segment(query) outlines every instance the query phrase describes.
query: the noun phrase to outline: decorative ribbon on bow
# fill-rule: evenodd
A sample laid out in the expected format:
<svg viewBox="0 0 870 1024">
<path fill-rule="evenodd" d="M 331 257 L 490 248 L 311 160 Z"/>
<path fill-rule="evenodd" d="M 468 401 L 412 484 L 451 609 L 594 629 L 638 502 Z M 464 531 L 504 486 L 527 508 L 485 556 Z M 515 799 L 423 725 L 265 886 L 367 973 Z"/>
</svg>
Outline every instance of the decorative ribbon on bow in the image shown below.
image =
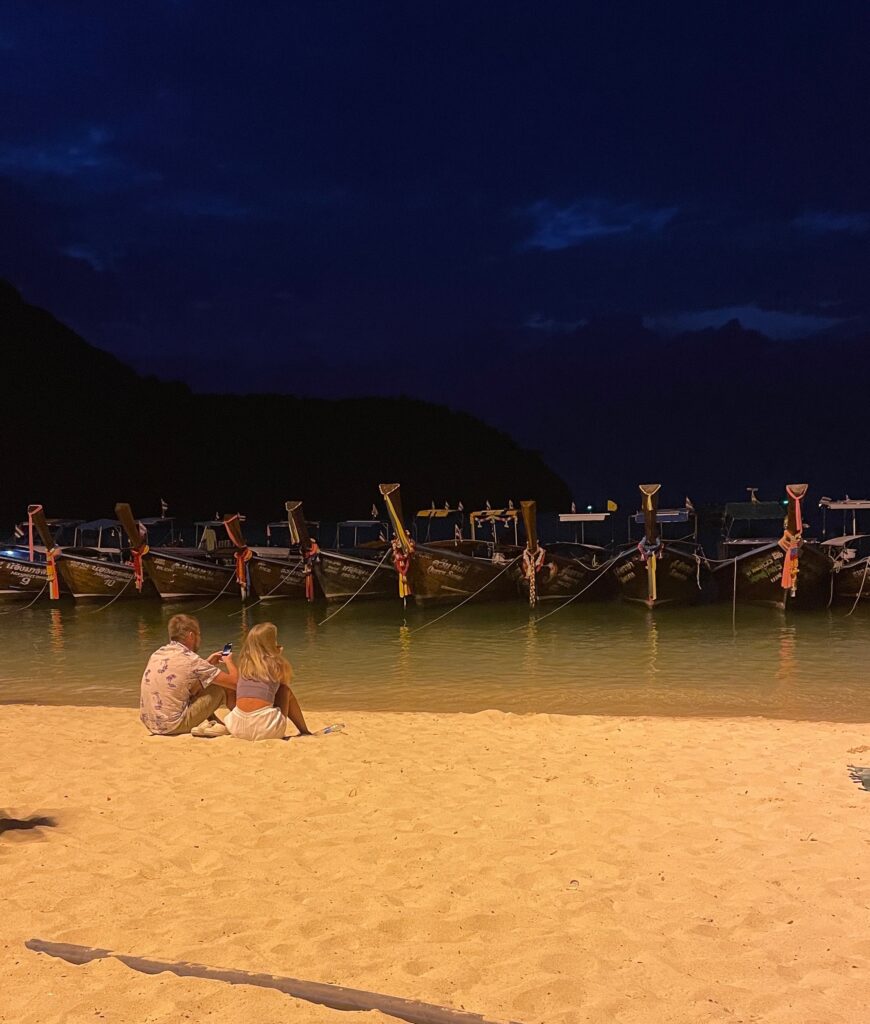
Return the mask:
<svg viewBox="0 0 870 1024">
<path fill-rule="evenodd" d="M 645 535 L 638 544 L 637 547 L 647 571 L 648 583 L 648 600 L 654 603 L 657 599 L 657 580 L 656 575 L 658 558 L 662 556 L 664 549 L 664 545 L 660 537 L 651 545 Z"/>
<path fill-rule="evenodd" d="M 534 607 L 537 603 L 537 581 L 536 576 L 541 570 L 544 564 L 546 553 L 544 547 L 539 545 L 533 555 L 528 548 L 524 549 L 522 557 L 523 563 L 523 573 L 529 584 L 529 600 L 530 606 Z"/>
<path fill-rule="evenodd" d="M 49 596 L 51 600 L 58 600 L 60 596 L 58 571 L 56 565 L 56 558 L 59 548 L 51 548 L 46 550 L 46 567 L 47 579 L 49 587 Z"/>
<path fill-rule="evenodd" d="M 141 592 L 144 584 L 144 569 L 143 556 L 149 552 L 149 546 L 146 544 L 141 547 L 131 549 L 131 560 L 134 573 L 136 589 Z"/>
<path fill-rule="evenodd" d="M 309 546 L 303 554 L 303 572 L 305 580 L 305 594 L 306 598 L 309 603 L 313 602 L 315 597 L 315 591 L 313 569 L 315 563 L 320 554 L 320 550 L 316 541 L 312 539 L 309 543 Z"/>
<path fill-rule="evenodd" d="M 414 547 L 413 541 L 409 541 L 410 545 L 410 549 L 407 553 L 403 551 L 397 539 L 392 542 L 393 550 L 393 562 L 398 574 L 398 581 L 399 597 L 404 600 L 408 596 L 412 595 L 412 590 L 408 578 L 408 572 Z"/>
<path fill-rule="evenodd" d="M 801 498 L 787 485 L 786 491 L 789 498 L 793 500 L 795 512 L 795 532 L 793 533 L 786 528 L 782 537 L 778 543 L 784 554 L 781 582 L 782 589 L 791 591 L 792 598 L 796 595 L 799 567 L 799 553 L 802 540 L 802 525 Z"/>
<path fill-rule="evenodd" d="M 236 580 L 240 586 L 242 599 L 246 599 L 251 588 L 249 563 L 252 557 L 253 553 L 250 548 L 245 548 L 240 550 L 236 550 L 234 554 Z"/>
</svg>

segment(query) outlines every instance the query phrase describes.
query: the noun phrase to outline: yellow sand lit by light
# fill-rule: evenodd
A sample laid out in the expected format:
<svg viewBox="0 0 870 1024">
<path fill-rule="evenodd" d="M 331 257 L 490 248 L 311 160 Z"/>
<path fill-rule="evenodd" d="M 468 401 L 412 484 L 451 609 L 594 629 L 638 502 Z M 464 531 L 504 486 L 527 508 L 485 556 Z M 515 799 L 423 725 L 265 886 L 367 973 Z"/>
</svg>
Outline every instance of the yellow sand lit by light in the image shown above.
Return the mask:
<svg viewBox="0 0 870 1024">
<path fill-rule="evenodd" d="M 0 807 L 13 816 L 54 815 L 57 827 L 0 834 L 3 912 L 0 918 L 0 1020 L 20 1024 L 79 1021 L 144 1022 L 383 1022 L 391 1017 L 341 1013 L 247 986 L 135 973 L 114 960 L 76 967 L 24 949 L 30 937 L 361 988 L 524 1022 L 652 1024 L 719 1021 L 773 1024 L 857 1024 L 870 1018 L 870 795 L 848 780 L 846 764 L 870 760 L 870 726 L 741 719 L 728 720 L 362 713 L 309 714 L 313 727 L 344 718 L 348 729 L 336 736 L 254 744 L 229 739 L 151 738 L 128 709 L 0 707 Z"/>
</svg>

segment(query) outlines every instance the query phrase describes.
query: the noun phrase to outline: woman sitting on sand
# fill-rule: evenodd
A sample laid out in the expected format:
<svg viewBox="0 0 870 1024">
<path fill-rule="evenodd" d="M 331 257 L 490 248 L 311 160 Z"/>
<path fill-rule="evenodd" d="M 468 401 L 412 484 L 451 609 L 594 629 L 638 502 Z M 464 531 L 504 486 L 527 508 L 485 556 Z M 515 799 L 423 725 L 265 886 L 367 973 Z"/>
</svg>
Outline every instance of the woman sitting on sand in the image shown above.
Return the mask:
<svg viewBox="0 0 870 1024">
<path fill-rule="evenodd" d="M 230 734 L 235 737 L 251 740 L 280 739 L 284 736 L 288 717 L 303 735 L 311 735 L 299 705 L 289 686 L 292 675 L 292 666 L 282 655 L 283 647 L 277 643 L 277 627 L 272 623 L 267 622 L 253 626 L 246 637 L 239 659 L 235 706 L 226 717 L 225 723 Z"/>
</svg>

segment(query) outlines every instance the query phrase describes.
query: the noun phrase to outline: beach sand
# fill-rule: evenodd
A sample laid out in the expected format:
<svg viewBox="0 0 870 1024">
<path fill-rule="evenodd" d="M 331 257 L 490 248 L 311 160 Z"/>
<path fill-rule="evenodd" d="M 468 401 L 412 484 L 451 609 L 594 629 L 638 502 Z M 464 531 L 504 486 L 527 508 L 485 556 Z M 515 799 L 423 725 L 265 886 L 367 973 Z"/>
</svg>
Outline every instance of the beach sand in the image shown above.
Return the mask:
<svg viewBox="0 0 870 1024">
<path fill-rule="evenodd" d="M 710 1021 L 798 1024 L 853 1024 L 870 1019 L 870 794 L 848 780 L 847 763 L 870 763 L 870 726 L 743 719 L 608 718 L 484 713 L 465 715 L 310 712 L 313 727 L 343 718 L 348 726 L 342 735 L 254 744 L 229 739 L 151 738 L 128 709 L 0 706 L 0 805 L 6 816 L 52 815 L 56 827 L 1 833 L 0 1020 L 18 1024 L 79 1021 L 146 1022 L 389 1022 L 381 1013 L 353 1016 L 253 987 L 136 973 L 112 959 L 77 967 L 25 949 L 30 937 L 362 988 L 522 1022 L 627 1024 Z"/>
</svg>

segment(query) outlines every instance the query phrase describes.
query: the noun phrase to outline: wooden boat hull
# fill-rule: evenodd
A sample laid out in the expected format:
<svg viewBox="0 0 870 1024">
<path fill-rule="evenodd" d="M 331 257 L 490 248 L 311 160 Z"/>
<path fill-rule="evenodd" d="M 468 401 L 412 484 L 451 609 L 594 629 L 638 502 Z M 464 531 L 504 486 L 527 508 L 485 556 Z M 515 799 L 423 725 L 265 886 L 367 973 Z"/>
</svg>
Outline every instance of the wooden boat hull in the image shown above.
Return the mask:
<svg viewBox="0 0 870 1024">
<path fill-rule="evenodd" d="M 58 570 L 67 588 L 76 599 L 138 599 L 156 594 L 153 584 L 146 578 L 141 592 L 136 588 L 134 569 L 130 566 L 90 557 L 63 553 L 57 556 L 56 562 Z"/>
<path fill-rule="evenodd" d="M 506 561 L 502 563 L 464 553 L 448 541 L 449 546 L 418 545 L 412 553 L 408 577 L 415 603 L 420 605 L 456 603 L 476 594 L 475 600 L 488 601 L 517 599 L 519 595 L 516 571 L 510 563 L 521 553 L 519 549 L 505 552 Z"/>
<path fill-rule="evenodd" d="M 265 601 L 277 599 L 305 599 L 305 579 L 302 560 L 299 556 L 288 558 L 272 558 L 254 554 L 249 563 L 249 568 L 252 587 L 260 600 Z"/>
<path fill-rule="evenodd" d="M 637 547 L 627 548 L 613 566 L 612 572 L 621 599 L 630 603 L 642 604 L 650 609 L 667 605 L 685 605 L 698 603 L 705 595 L 709 577 L 709 565 L 699 551 L 696 557 L 695 549 L 673 543 L 665 543 L 663 554 L 657 555 L 656 570 L 656 597 L 652 600 L 649 595 L 648 566 Z"/>
<path fill-rule="evenodd" d="M 0 554 L 0 600 L 33 600 L 44 588 L 44 596 L 48 598 L 46 564 L 7 556 Z"/>
<path fill-rule="evenodd" d="M 833 598 L 837 601 L 847 601 L 854 602 L 859 599 L 863 603 L 870 600 L 870 556 L 843 565 L 843 566 L 834 572 L 833 587 Z"/>
<path fill-rule="evenodd" d="M 781 586 L 784 552 L 777 541 L 771 541 L 719 565 L 714 573 L 719 600 L 755 605 L 779 608 L 824 608 L 831 600 L 831 580 L 833 561 L 825 552 L 811 544 L 803 544 L 800 550 L 797 590 L 795 597 Z"/>
<path fill-rule="evenodd" d="M 347 600 L 355 595 L 357 599 L 382 599 L 395 597 L 398 591 L 398 575 L 389 557 L 379 566 L 380 554 L 377 559 L 368 559 L 334 550 L 321 550 L 314 571 L 322 592 L 327 601 Z"/>
<path fill-rule="evenodd" d="M 174 600 L 223 596 L 239 599 L 241 590 L 235 579 L 234 566 L 182 558 L 167 554 L 150 551 L 142 557 L 145 571 L 163 600 Z"/>
<path fill-rule="evenodd" d="M 616 595 L 615 579 L 608 564 L 610 560 L 606 551 L 580 545 L 559 545 L 560 550 L 546 549 L 544 562 L 536 577 L 537 601 L 566 599 L 577 596 L 580 601 L 597 601 L 613 599 Z M 519 561 L 516 575 L 520 591 L 524 595 L 528 595 L 529 583 L 523 569 L 523 563 Z M 576 553 L 569 550 L 576 547 Z"/>
</svg>

